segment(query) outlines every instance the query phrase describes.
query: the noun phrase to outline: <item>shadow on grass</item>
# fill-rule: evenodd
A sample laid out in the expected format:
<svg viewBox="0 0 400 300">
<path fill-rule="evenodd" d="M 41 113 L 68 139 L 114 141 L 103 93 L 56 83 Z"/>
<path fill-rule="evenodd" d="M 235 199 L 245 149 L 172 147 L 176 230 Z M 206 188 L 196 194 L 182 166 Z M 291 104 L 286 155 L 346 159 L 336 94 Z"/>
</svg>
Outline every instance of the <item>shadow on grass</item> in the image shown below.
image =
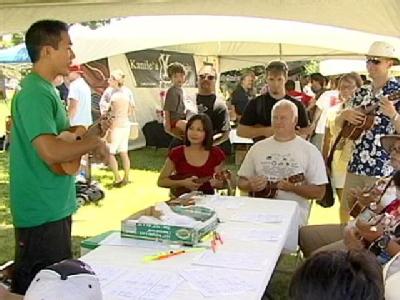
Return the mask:
<svg viewBox="0 0 400 300">
<path fill-rule="evenodd" d="M 154 171 L 159 172 L 164 163 L 168 153 L 168 149 L 162 148 L 157 149 L 148 147 L 145 148 L 129 151 L 129 155 L 131 162 L 131 169 L 136 169 L 150 171 Z"/>
<path fill-rule="evenodd" d="M 297 261 L 296 257 L 288 254 L 283 254 L 280 259 L 273 273 L 263 297 L 262 296 L 262 300 L 271 300 L 268 296 L 272 296 L 272 299 L 277 300 L 285 300 L 289 299 L 288 291 L 289 289 L 290 281 L 295 270 L 298 266 L 297 263 L 302 263 Z"/>
<path fill-rule="evenodd" d="M 10 260 L 13 260 L 14 256 L 15 243 L 14 234 L 14 228 L 11 226 L 6 226 L 0 225 L 0 264 L 2 264 Z"/>
</svg>

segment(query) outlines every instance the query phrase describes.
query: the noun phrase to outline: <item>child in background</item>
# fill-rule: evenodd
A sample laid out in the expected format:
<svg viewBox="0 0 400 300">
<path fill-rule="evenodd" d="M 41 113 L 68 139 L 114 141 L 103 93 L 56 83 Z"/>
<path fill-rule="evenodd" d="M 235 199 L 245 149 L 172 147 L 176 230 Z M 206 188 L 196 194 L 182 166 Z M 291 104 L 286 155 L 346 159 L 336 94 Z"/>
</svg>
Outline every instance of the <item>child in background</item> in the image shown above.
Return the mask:
<svg viewBox="0 0 400 300">
<path fill-rule="evenodd" d="M 183 65 L 179 63 L 174 63 L 169 65 L 167 71 L 169 77 L 171 81 L 172 85 L 168 90 L 166 95 L 164 107 L 164 114 L 165 120 L 164 127 L 166 132 L 181 139 L 185 131 L 187 122 L 186 118 L 184 100 L 184 95 L 182 87 L 185 81 L 185 77 L 186 73 Z"/>
</svg>

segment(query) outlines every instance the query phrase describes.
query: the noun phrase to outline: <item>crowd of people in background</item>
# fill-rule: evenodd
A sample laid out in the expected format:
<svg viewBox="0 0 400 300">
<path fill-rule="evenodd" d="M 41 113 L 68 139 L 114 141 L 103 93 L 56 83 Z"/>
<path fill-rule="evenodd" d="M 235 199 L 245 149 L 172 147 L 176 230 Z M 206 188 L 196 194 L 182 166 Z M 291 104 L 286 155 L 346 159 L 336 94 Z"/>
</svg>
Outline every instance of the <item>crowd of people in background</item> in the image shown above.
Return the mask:
<svg viewBox="0 0 400 300">
<path fill-rule="evenodd" d="M 170 189 L 172 199 L 186 192 L 199 191 L 205 194 L 213 194 L 224 187 L 228 173 L 225 164 L 227 155 L 219 146 L 229 139 L 229 134 L 234 126 L 239 136 L 255 140 L 237 172 L 237 184 L 241 192 L 253 197 L 296 201 L 300 209 L 300 248 L 307 259 L 293 276 L 289 291 L 291 299 L 366 299 L 375 300 L 392 299 L 395 283 L 384 289 L 384 280 L 396 278 L 392 275 L 400 270 L 395 262 L 400 252 L 400 198 L 400 134 L 400 103 L 395 96 L 400 90 L 400 82 L 390 76 L 391 66 L 400 64 L 393 47 L 385 42 L 374 42 L 365 58 L 370 82 L 363 82 L 358 73 L 348 73 L 329 81 L 319 72 L 301 80 L 300 89 L 296 89 L 296 82 L 289 80 L 287 63 L 280 61 L 271 61 L 266 66 L 266 88 L 258 96 L 254 90 L 255 73 L 245 71 L 229 100 L 233 110 L 230 115 L 226 100 L 215 90 L 219 74 L 212 65 L 202 65 L 198 72 L 198 91 L 190 95 L 184 88 L 186 70 L 180 63 L 172 63 L 167 70 L 171 83 L 163 103 L 165 131 L 173 137 L 165 163 L 160 172 L 157 185 Z M 94 152 L 108 164 L 114 176 L 113 187 L 122 187 L 130 182 L 130 159 L 128 153 L 128 143 L 136 106 L 132 91 L 125 84 L 125 74 L 120 70 L 112 70 L 99 104 L 101 116 L 99 120 L 92 120 L 90 88 L 82 76 L 81 66 L 71 64 L 74 57 L 66 23 L 58 21 L 39 21 L 31 26 L 26 35 L 27 49 L 33 63 L 33 71 L 24 80 L 12 104 L 12 140 L 10 156 L 10 200 L 16 239 L 15 273 L 11 288 L 14 293 L 25 295 L 31 282 L 44 269 L 60 272 L 55 263 L 71 258 L 71 215 L 76 209 L 74 177 L 69 174 L 56 174 L 51 166 L 77 159 L 89 152 Z M 322 200 L 328 192 L 329 177 L 340 201 L 340 225 L 307 226 L 312 200 Z M 83 126 L 88 133 L 68 141 L 60 138 L 62 132 L 69 130 L 71 126 Z M 0 287 L 0 299 L 13 296 Z M 123 172 L 120 176 L 116 154 L 121 157 Z M 91 163 L 86 156 L 81 171 Z M 21 189 L 21 185 L 30 186 L 29 190 Z"/>
<path fill-rule="evenodd" d="M 374 42 L 365 58 L 370 81 L 365 81 L 356 73 L 348 73 L 329 80 L 319 73 L 315 73 L 301 80 L 300 90 L 296 88 L 296 82 L 288 79 L 288 67 L 284 61 L 272 61 L 266 65 L 266 88 L 259 96 L 254 93 L 254 72 L 244 72 L 237 86 L 224 106 L 231 105 L 231 124 L 235 127 L 239 136 L 253 139 L 255 143 L 246 154 L 237 175 L 239 189 L 250 196 L 291 200 L 297 201 L 300 208 L 300 247 L 306 257 L 310 257 L 293 277 L 290 292 L 291 299 L 319 299 L 323 296 L 328 299 L 384 299 L 382 268 L 378 264 L 385 264 L 400 251 L 400 246 L 397 242 L 400 237 L 398 233 L 392 232 L 373 217 L 397 210 L 396 180 L 392 175 L 398 159 L 396 144 L 400 137 L 392 134 L 400 132 L 400 102 L 393 102 L 388 97 L 400 91 L 400 83 L 390 77 L 390 67 L 400 63 L 392 46 L 383 42 Z M 205 184 L 198 181 L 204 174 L 194 169 L 175 168 L 179 159 L 172 163 L 171 159 L 179 150 L 181 161 L 191 161 L 191 166 L 204 166 L 208 156 L 213 156 L 215 149 L 203 147 L 197 158 L 189 153 L 193 143 L 192 130 L 199 130 L 203 136 L 209 136 L 209 126 L 193 126 L 195 118 L 205 118 L 208 113 L 198 93 L 196 101 L 185 95 L 180 81 L 178 96 L 165 98 L 165 108 L 167 115 L 181 116 L 191 124 L 183 137 L 186 144 L 183 149 L 172 145 L 167 161 L 159 177 L 158 186 L 173 188 L 181 186 L 189 190 L 203 190 Z M 333 187 L 340 203 L 339 215 L 341 224 L 335 225 L 307 226 L 310 209 L 310 200 L 322 200 L 326 195 L 328 183 Z M 205 86 L 213 85 L 217 75 L 214 71 L 204 74 L 199 71 L 199 92 Z M 359 270 L 360 276 L 349 277 L 348 285 L 340 285 L 341 276 L 351 272 L 352 268 Z M 354 202 L 362 202 L 361 214 L 353 214 Z M 378 184 L 380 178 L 389 178 L 384 188 Z M 223 166 L 214 166 L 214 178 Z M 369 127 L 364 124 L 372 114 L 373 120 Z M 212 126 L 218 124 L 215 117 L 210 119 Z M 355 129 L 360 130 L 358 137 L 353 135 Z M 386 198 L 384 204 L 375 204 L 381 202 L 381 198 Z M 209 89 L 207 95 L 216 93 Z M 176 175 L 188 177 L 177 179 Z M 214 194 L 216 185 L 211 185 Z M 210 193 L 210 185 L 205 193 Z M 391 205 L 391 210 L 383 209 Z M 346 130 L 352 133 L 348 137 Z M 391 142 L 385 142 L 388 137 Z"/>
</svg>

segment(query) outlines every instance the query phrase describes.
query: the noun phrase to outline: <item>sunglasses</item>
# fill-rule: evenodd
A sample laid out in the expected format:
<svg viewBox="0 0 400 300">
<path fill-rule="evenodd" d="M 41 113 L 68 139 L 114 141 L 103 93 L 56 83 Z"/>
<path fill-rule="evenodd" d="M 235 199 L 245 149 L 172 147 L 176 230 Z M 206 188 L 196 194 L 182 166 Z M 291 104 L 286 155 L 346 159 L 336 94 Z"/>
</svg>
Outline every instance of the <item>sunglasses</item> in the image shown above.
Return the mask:
<svg viewBox="0 0 400 300">
<path fill-rule="evenodd" d="M 368 64 L 370 63 L 374 65 L 379 65 L 382 61 L 376 58 L 367 58 L 366 63 Z"/>
<path fill-rule="evenodd" d="M 217 76 L 211 75 L 199 75 L 199 78 L 202 80 L 214 80 L 216 77 Z"/>
</svg>

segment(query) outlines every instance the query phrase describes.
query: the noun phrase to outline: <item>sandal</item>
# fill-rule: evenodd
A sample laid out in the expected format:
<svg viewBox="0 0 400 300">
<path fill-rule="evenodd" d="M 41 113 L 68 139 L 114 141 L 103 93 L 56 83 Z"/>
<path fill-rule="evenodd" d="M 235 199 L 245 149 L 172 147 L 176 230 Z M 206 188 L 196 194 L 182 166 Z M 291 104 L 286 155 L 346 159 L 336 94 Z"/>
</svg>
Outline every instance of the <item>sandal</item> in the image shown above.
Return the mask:
<svg viewBox="0 0 400 300">
<path fill-rule="evenodd" d="M 121 181 L 115 182 L 113 182 L 112 186 L 118 188 L 119 188 L 125 185 L 126 184 L 122 179 Z"/>
</svg>

